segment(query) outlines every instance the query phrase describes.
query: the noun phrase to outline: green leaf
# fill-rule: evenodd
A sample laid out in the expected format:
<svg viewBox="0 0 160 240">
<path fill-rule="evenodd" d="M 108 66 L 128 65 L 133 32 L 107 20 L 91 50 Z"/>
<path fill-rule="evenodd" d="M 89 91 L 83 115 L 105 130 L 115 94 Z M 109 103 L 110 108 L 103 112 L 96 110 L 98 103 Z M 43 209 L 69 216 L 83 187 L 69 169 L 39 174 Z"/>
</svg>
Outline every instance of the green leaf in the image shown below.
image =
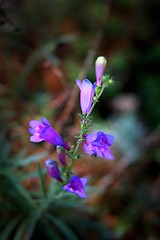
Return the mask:
<svg viewBox="0 0 160 240">
<path fill-rule="evenodd" d="M 41 188 L 43 195 L 43 196 L 46 200 L 47 196 L 47 192 L 45 182 L 43 176 L 41 167 L 39 163 L 37 163 L 38 173 L 40 182 Z"/>
<path fill-rule="evenodd" d="M 36 162 L 43 158 L 47 156 L 48 154 L 47 152 L 43 152 L 41 153 L 35 154 L 23 159 L 16 161 L 12 161 L 12 163 L 11 163 L 13 166 L 20 167 L 27 165 L 33 162 Z"/>
<path fill-rule="evenodd" d="M 0 235 L 0 239 L 3 240 L 7 240 L 14 229 L 18 223 L 21 217 L 19 216 L 16 217 L 9 222 L 3 231 Z"/>
<path fill-rule="evenodd" d="M 22 186 L 17 182 L 14 182 L 14 185 L 16 189 L 20 194 L 26 201 L 25 200 L 25 204 L 28 203 L 31 209 L 33 207 L 34 209 L 35 205 L 28 191 Z"/>
<path fill-rule="evenodd" d="M 14 237 L 13 240 L 21 240 L 26 238 L 24 237 L 26 229 L 29 223 L 28 224 L 28 219 L 25 219 L 19 226 L 19 227 L 16 232 Z"/>
<path fill-rule="evenodd" d="M 66 238 L 66 239 L 71 240 L 71 239 L 74 240 L 78 240 L 78 239 L 74 232 L 63 222 L 57 218 L 52 216 L 53 215 L 49 215 L 48 217 L 59 229 L 64 235 Z"/>
<path fill-rule="evenodd" d="M 50 222 L 49 221 L 46 217 L 45 219 L 45 223 L 43 220 L 42 225 L 43 229 L 46 229 L 45 233 L 47 236 L 46 240 L 47 239 L 61 240 L 65 240 L 64 239 L 59 232 L 56 226 L 54 227 L 52 223 Z"/>
<path fill-rule="evenodd" d="M 24 181 L 31 178 L 37 178 L 39 175 L 38 171 L 36 169 L 35 171 L 27 173 L 21 173 L 17 174 L 17 178 L 21 180 L 19 181 Z M 47 170 L 45 169 L 41 169 L 42 175 L 46 174 L 47 172 Z"/>
<path fill-rule="evenodd" d="M 26 238 L 24 239 L 29 240 L 33 234 L 34 231 L 37 223 L 39 220 L 43 212 L 42 209 L 41 209 L 36 212 L 35 210 L 29 218 L 28 221 L 28 225 L 26 231 Z"/>
<path fill-rule="evenodd" d="M 2 167 L 5 162 L 9 157 L 10 152 L 11 148 L 11 145 L 9 141 L 7 144 L 7 142 L 3 145 L 1 145 L 1 146 L 3 150 L 1 152 L 0 164 Z"/>
</svg>

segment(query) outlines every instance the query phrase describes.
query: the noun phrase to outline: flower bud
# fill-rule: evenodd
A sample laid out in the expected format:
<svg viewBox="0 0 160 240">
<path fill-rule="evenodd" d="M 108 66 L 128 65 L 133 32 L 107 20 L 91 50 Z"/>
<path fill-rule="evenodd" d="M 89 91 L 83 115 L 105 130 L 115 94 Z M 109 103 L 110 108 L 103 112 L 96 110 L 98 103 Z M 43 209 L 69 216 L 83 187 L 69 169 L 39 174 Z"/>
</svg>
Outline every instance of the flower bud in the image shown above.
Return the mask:
<svg viewBox="0 0 160 240">
<path fill-rule="evenodd" d="M 51 177 L 56 179 L 61 182 L 63 181 L 60 175 L 60 172 L 58 168 L 57 162 L 53 160 L 49 159 L 45 161 L 45 165 L 48 172 Z"/>
<path fill-rule="evenodd" d="M 56 148 L 57 152 L 58 158 L 62 165 L 65 166 L 66 166 L 66 160 L 65 149 L 63 147 L 59 146 L 57 146 L 57 150 Z"/>
<path fill-rule="evenodd" d="M 101 85 L 101 81 L 105 68 L 107 63 L 106 59 L 102 56 L 99 56 L 96 61 L 95 63 L 95 67 L 96 79 L 97 86 L 100 86 Z"/>
</svg>

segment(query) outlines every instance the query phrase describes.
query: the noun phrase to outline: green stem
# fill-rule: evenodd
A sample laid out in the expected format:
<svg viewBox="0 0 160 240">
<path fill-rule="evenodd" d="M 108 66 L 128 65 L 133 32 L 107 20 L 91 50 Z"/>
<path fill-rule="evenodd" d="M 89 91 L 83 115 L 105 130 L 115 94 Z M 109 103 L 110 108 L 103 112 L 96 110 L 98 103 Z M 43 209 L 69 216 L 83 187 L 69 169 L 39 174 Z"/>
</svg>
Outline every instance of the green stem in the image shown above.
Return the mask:
<svg viewBox="0 0 160 240">
<path fill-rule="evenodd" d="M 84 130 L 86 123 L 87 125 L 87 121 L 89 117 L 89 116 L 93 110 L 95 106 L 103 92 L 105 87 L 103 85 L 102 87 L 99 94 L 96 95 L 90 110 L 87 115 L 83 116 L 81 122 L 81 128 L 79 132 L 79 136 L 78 137 L 79 139 L 76 144 L 74 152 L 70 155 L 71 161 L 67 170 L 67 181 L 69 180 L 71 173 L 72 166 L 75 160 L 77 160 L 77 155 L 76 157 L 80 144 L 84 141 L 83 134 L 85 133 Z"/>
<path fill-rule="evenodd" d="M 83 139 L 84 130 L 86 118 L 87 117 L 83 118 L 82 122 L 81 123 L 81 128 L 80 132 L 79 139 L 77 142 L 76 147 L 73 153 L 73 157 L 74 156 L 76 155 L 80 145 L 82 143 Z"/>
<path fill-rule="evenodd" d="M 81 128 L 80 132 L 79 139 L 77 142 L 77 144 L 74 152 L 73 153 L 73 159 L 77 153 L 78 150 L 81 143 L 82 143 L 83 139 L 84 129 L 86 122 L 86 121 L 93 110 L 96 104 L 103 92 L 105 87 L 103 85 L 102 88 L 100 92 L 96 97 L 96 99 L 93 103 L 91 108 L 87 115 L 82 119 L 81 124 Z"/>
<path fill-rule="evenodd" d="M 103 92 L 105 87 L 103 85 L 102 88 L 100 92 L 96 97 L 96 100 L 94 101 L 90 110 L 86 117 L 87 118 L 88 118 L 95 106 Z"/>
</svg>

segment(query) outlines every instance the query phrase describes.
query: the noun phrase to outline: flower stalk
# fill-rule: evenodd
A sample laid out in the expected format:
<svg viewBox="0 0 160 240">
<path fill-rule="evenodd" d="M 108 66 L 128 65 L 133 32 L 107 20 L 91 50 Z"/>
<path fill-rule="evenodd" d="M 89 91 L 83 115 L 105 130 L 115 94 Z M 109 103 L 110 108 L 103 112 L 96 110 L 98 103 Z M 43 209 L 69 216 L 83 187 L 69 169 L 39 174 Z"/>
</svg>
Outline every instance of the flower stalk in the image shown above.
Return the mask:
<svg viewBox="0 0 160 240">
<path fill-rule="evenodd" d="M 96 104 L 99 100 L 105 88 L 110 86 L 113 81 L 108 75 L 104 76 L 103 74 L 107 63 L 105 58 L 101 56 L 97 60 L 95 64 L 96 81 L 93 85 L 88 79 L 84 79 L 81 83 L 80 79 L 75 81 L 80 90 L 80 105 L 82 113 L 80 116 L 80 129 L 77 136 L 74 137 L 77 139 L 75 145 L 68 145 L 54 128 L 52 128 L 49 122 L 46 118 L 42 118 L 41 122 L 36 120 L 31 120 L 29 124 L 30 126 L 29 131 L 32 135 L 29 140 L 33 142 L 38 142 L 45 141 L 55 146 L 56 147 L 58 162 L 54 160 L 50 159 L 46 160 L 45 163 L 48 174 L 57 181 L 58 181 L 63 185 L 62 189 L 68 192 L 74 193 L 81 198 L 86 198 L 86 194 L 84 188 L 88 180 L 87 178 L 80 178 L 74 174 L 73 167 L 74 162 L 83 156 L 79 153 L 79 149 L 82 144 L 84 152 L 92 156 L 96 156 L 108 159 L 113 161 L 114 158 L 111 152 L 110 147 L 114 141 L 114 137 L 108 134 L 101 131 L 94 133 L 89 134 L 88 128 L 92 122 L 91 118 L 91 114 Z M 43 192 L 46 197 L 45 187 L 44 183 L 40 177 Z M 62 165 L 61 166 L 61 172 L 59 169 L 58 164 Z M 70 161 L 67 160 L 66 155 L 69 157 Z"/>
</svg>

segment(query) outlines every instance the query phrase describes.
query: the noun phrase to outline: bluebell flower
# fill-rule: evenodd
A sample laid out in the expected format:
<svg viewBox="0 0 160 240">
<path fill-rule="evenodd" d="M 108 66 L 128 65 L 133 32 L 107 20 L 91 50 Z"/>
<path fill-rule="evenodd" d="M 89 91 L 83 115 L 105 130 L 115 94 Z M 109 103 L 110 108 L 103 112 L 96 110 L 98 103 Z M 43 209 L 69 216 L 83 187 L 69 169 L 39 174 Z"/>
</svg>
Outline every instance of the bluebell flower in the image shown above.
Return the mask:
<svg viewBox="0 0 160 240">
<path fill-rule="evenodd" d="M 45 161 L 45 165 L 48 172 L 51 177 L 56 179 L 61 182 L 63 181 L 60 175 L 60 172 L 56 161 L 49 159 Z"/>
<path fill-rule="evenodd" d="M 75 194 L 81 198 L 86 198 L 86 194 L 84 190 L 86 184 L 88 180 L 87 178 L 80 178 L 76 176 L 73 176 L 69 182 L 62 188 L 64 190 Z"/>
<path fill-rule="evenodd" d="M 85 152 L 92 156 L 97 156 L 102 158 L 106 158 L 110 160 L 113 160 L 114 158 L 111 152 L 110 147 L 112 144 L 114 140 L 114 138 L 113 136 L 108 134 L 104 134 L 103 132 L 99 131 L 98 132 L 91 134 L 86 135 L 84 136 L 85 140 L 83 143 L 84 152 Z"/>
<path fill-rule="evenodd" d="M 45 141 L 55 146 L 59 146 L 58 145 L 63 147 L 67 150 L 70 150 L 70 148 L 66 142 L 64 142 L 64 141 L 60 135 L 52 128 L 48 120 L 44 117 L 43 117 L 41 121 L 41 122 L 37 120 L 32 120 L 29 122 L 30 128 L 28 129 L 29 131 L 32 135 L 30 138 L 30 141 L 33 142 L 38 142 Z"/>
<path fill-rule="evenodd" d="M 83 114 L 88 114 L 88 113 L 90 110 L 93 100 L 95 89 L 93 84 L 87 79 L 84 79 L 81 83 L 81 81 L 77 79 L 76 82 L 77 85 L 80 89 L 80 103 L 81 109 Z"/>
</svg>

